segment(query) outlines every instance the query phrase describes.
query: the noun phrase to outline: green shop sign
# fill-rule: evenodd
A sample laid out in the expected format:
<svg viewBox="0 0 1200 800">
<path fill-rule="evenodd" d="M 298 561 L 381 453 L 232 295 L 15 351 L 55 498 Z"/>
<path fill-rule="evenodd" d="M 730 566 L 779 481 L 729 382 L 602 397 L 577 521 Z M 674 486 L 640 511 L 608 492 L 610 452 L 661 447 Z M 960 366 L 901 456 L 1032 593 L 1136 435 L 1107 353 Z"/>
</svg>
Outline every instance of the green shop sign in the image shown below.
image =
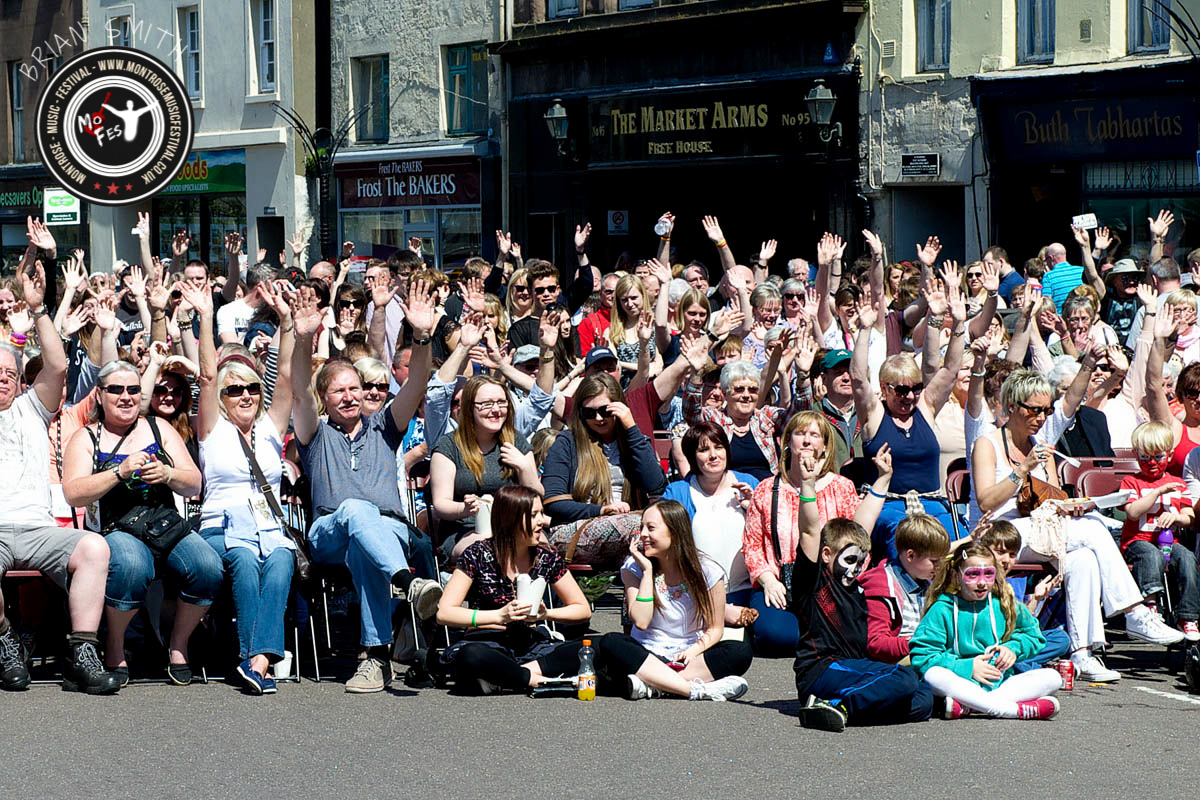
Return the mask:
<svg viewBox="0 0 1200 800">
<path fill-rule="evenodd" d="M 245 193 L 246 186 L 244 149 L 232 149 L 210 151 L 202 150 L 193 152 L 174 181 L 163 189 L 163 194 L 180 194 Z"/>
</svg>

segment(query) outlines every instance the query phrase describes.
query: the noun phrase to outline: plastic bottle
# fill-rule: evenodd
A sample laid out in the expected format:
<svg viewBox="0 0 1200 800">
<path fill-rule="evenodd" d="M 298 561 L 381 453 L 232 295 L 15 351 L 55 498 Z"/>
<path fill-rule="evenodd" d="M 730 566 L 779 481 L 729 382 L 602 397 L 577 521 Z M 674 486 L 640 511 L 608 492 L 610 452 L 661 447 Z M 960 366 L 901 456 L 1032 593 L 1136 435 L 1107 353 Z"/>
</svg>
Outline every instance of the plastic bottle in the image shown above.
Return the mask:
<svg viewBox="0 0 1200 800">
<path fill-rule="evenodd" d="M 654 228 L 656 234 L 661 237 L 666 235 L 672 229 L 672 225 L 669 219 L 664 217 L 659 219 Z"/>
<path fill-rule="evenodd" d="M 577 675 L 577 695 L 579 700 L 590 701 L 595 700 L 596 692 L 596 676 L 594 666 L 594 653 L 590 639 L 583 639 L 583 645 L 579 651 L 579 669 Z"/>
<path fill-rule="evenodd" d="M 1170 562 L 1171 551 L 1175 538 L 1172 531 L 1168 529 L 1159 532 L 1157 543 L 1164 560 L 1164 564 Z"/>
</svg>

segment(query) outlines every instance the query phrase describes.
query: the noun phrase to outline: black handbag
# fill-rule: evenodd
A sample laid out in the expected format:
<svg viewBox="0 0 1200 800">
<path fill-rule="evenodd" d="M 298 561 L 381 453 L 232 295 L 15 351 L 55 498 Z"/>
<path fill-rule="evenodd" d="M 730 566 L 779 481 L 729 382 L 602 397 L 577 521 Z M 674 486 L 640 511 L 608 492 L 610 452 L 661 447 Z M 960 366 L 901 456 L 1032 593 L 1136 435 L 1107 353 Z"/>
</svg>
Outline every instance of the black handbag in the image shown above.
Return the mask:
<svg viewBox="0 0 1200 800">
<path fill-rule="evenodd" d="M 266 480 L 265 476 L 244 436 L 238 431 L 237 438 L 248 460 L 252 473 L 272 512 L 275 516 L 285 534 L 295 547 L 293 551 L 295 559 L 294 576 L 301 584 L 312 579 L 312 564 L 304 534 L 294 527 L 288 524 L 279 502 L 270 483 Z"/>
<path fill-rule="evenodd" d="M 794 562 L 784 563 L 779 542 L 777 518 L 778 514 L 779 490 L 781 479 L 777 476 L 774 482 L 772 490 L 771 525 L 771 537 L 777 564 L 779 569 L 780 579 L 785 586 L 787 608 L 791 607 L 793 598 L 792 589 L 792 575 Z"/>
</svg>

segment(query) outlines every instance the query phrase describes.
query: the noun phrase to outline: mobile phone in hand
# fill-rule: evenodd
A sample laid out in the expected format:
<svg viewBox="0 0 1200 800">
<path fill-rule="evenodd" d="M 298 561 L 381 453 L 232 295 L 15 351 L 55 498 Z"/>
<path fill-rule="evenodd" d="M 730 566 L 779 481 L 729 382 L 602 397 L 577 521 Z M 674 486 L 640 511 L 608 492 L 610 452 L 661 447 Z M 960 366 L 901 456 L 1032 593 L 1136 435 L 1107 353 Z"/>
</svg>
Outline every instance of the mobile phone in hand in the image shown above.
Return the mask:
<svg viewBox="0 0 1200 800">
<path fill-rule="evenodd" d="M 682 662 L 676 661 L 670 661 L 666 663 L 670 668 L 678 672 L 682 671 L 686 668 L 686 664 Z"/>
</svg>

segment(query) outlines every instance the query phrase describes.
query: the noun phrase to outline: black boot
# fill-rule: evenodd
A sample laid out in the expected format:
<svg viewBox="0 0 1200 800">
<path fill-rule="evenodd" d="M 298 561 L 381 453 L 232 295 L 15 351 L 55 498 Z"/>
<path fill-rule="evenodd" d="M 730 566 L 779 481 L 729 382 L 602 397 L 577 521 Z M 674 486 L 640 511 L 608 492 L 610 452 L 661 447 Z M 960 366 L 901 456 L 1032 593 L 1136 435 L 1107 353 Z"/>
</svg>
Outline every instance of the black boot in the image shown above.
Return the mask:
<svg viewBox="0 0 1200 800">
<path fill-rule="evenodd" d="M 68 653 L 64 669 L 62 688 L 67 691 L 77 691 L 95 695 L 116 693 L 120 688 L 122 679 L 116 674 L 106 671 L 98 655 L 95 644 L 88 641 L 71 641 L 68 646 Z"/>
<path fill-rule="evenodd" d="M 19 691 L 27 689 L 30 684 L 30 675 L 28 669 L 28 655 L 22 642 L 14 629 L 10 628 L 0 636 L 0 688 L 9 691 Z"/>
</svg>

